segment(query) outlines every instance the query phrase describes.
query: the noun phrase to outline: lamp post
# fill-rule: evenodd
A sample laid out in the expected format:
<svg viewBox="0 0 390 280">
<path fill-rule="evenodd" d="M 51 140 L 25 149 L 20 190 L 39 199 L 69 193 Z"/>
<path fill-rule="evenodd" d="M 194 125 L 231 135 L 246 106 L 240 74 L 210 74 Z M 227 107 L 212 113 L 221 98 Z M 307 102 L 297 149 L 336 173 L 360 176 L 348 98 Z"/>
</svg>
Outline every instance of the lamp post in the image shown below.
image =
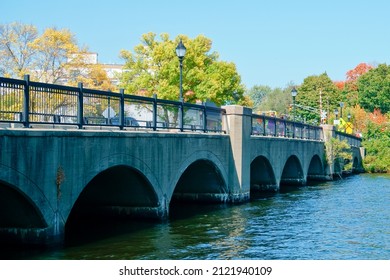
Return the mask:
<svg viewBox="0 0 390 280">
<path fill-rule="evenodd" d="M 340 118 L 342 118 L 343 114 L 342 116 L 342 112 L 344 104 L 345 103 L 341 102 L 339 103 L 340 107 Z"/>
<path fill-rule="evenodd" d="M 291 89 L 291 93 L 293 100 L 293 120 L 295 123 L 295 117 L 296 113 L 295 108 L 295 99 L 297 95 L 297 91 L 295 87 L 293 87 L 292 91 Z"/>
<path fill-rule="evenodd" d="M 180 41 L 176 48 L 176 54 L 179 59 L 180 65 L 180 91 L 179 100 L 181 101 L 183 100 L 182 83 L 182 76 L 183 60 L 186 53 L 186 48 L 182 42 L 181 38 Z"/>
<path fill-rule="evenodd" d="M 338 119 L 338 114 L 339 112 L 337 108 L 334 110 L 335 118 L 337 121 Z"/>
</svg>

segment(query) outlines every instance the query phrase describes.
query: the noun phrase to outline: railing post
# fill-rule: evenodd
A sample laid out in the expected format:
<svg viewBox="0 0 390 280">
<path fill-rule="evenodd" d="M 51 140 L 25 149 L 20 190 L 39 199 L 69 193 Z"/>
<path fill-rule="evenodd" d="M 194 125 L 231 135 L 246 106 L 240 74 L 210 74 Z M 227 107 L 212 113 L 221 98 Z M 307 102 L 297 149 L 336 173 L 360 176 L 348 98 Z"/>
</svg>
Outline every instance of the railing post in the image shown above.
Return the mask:
<svg viewBox="0 0 390 280">
<path fill-rule="evenodd" d="M 266 127 L 265 116 L 264 115 L 260 116 L 262 117 L 263 129 L 263 136 L 266 136 L 267 135 L 266 131 Z"/>
<path fill-rule="evenodd" d="M 124 93 L 124 89 L 120 89 L 120 105 L 119 120 L 119 124 L 120 130 L 122 130 L 124 129 L 125 119 L 125 108 Z"/>
<path fill-rule="evenodd" d="M 154 93 L 153 96 L 153 131 L 156 131 L 157 129 L 157 94 Z"/>
<path fill-rule="evenodd" d="M 23 112 L 23 120 L 24 127 L 28 128 L 30 125 L 29 115 L 30 115 L 29 109 L 30 97 L 30 86 L 29 84 L 30 80 L 30 76 L 28 75 L 24 75 L 25 84 L 24 93 Z"/>
<path fill-rule="evenodd" d="M 293 131 L 292 138 L 295 138 L 295 131 L 296 127 L 295 124 L 295 120 L 293 123 Z"/>
<path fill-rule="evenodd" d="M 183 132 L 184 122 L 184 100 L 182 99 L 180 100 L 179 111 L 179 128 L 181 132 Z"/>
<path fill-rule="evenodd" d="M 84 124 L 83 115 L 83 83 L 79 82 L 81 83 L 78 83 L 79 92 L 78 97 L 78 106 L 77 110 L 78 124 L 78 128 L 81 129 L 83 128 L 83 122 Z"/>
<path fill-rule="evenodd" d="M 203 111 L 204 109 L 203 116 L 203 129 L 206 134 L 207 130 L 207 110 L 206 103 L 204 103 L 204 106 Z"/>
</svg>

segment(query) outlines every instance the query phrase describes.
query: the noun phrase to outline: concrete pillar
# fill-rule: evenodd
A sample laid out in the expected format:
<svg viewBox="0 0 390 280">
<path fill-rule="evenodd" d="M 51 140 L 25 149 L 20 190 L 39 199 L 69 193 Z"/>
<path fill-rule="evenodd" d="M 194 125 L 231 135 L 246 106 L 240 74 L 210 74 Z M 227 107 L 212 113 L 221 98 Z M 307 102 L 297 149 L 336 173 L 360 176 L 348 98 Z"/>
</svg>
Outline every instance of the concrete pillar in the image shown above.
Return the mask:
<svg viewBox="0 0 390 280">
<path fill-rule="evenodd" d="M 331 151 L 330 142 L 332 138 L 336 138 L 336 128 L 332 125 L 320 125 L 323 129 L 323 137 L 326 147 L 325 145 L 325 150 L 327 161 L 327 165 L 325 171 L 327 176 L 332 177 L 336 170 L 335 171 L 334 157 Z M 328 164 L 331 163 L 333 164 Z"/>
<path fill-rule="evenodd" d="M 334 126 L 332 125 L 321 125 L 322 129 L 323 127 L 324 141 L 326 142 L 331 141 L 329 140 L 336 137 L 336 131 Z"/>
<path fill-rule="evenodd" d="M 231 200 L 234 202 L 238 202 L 248 200 L 250 195 L 250 141 L 252 122 L 252 109 L 235 105 L 223 106 L 226 111 L 226 118 L 223 123 L 223 129 L 226 130 L 229 135 L 232 149 L 232 160 L 230 164 L 230 169 L 235 172 L 230 172 L 229 185 L 231 193 Z"/>
</svg>

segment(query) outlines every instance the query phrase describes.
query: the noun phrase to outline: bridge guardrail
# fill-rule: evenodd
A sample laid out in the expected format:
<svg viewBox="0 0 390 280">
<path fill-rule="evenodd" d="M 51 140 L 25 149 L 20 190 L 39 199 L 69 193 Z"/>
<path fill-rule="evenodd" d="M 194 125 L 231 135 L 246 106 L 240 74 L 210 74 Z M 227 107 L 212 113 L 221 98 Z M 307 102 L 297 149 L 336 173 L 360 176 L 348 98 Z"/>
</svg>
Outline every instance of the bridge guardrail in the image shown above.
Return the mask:
<svg viewBox="0 0 390 280">
<path fill-rule="evenodd" d="M 24 80 L 20 80 L 0 77 L 0 123 L 13 123 L 29 127 L 33 124 L 66 125 L 73 125 L 81 129 L 87 126 L 95 126 L 104 127 L 113 126 L 121 129 L 130 128 L 141 128 L 155 130 L 164 129 L 168 130 L 193 131 L 225 133 L 222 129 L 222 118 L 225 113 L 224 109 L 203 104 L 191 104 L 183 102 L 158 99 L 156 95 L 152 97 L 147 97 L 125 94 L 123 89 L 119 93 L 83 88 L 82 84 L 76 87 L 42 83 L 30 81 L 27 74 Z"/>
<path fill-rule="evenodd" d="M 342 141 L 346 140 L 348 144 L 352 147 L 359 147 L 361 146 L 362 138 L 358 137 L 359 136 L 354 136 L 354 135 L 339 131 L 335 131 L 335 137 L 341 141 Z"/>
<path fill-rule="evenodd" d="M 279 137 L 295 138 L 302 139 L 308 139 L 322 141 L 323 137 L 322 127 L 296 122 L 291 121 L 284 119 L 262 115 L 252 114 L 252 135 Z"/>
</svg>

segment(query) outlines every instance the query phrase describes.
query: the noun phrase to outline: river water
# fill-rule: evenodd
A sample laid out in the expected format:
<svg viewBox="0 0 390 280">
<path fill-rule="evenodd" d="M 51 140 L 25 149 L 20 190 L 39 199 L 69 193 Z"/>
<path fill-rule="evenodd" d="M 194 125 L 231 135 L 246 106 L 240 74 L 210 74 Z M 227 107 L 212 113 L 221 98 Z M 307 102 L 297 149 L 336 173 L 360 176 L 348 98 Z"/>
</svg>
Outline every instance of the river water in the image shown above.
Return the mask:
<svg viewBox="0 0 390 280">
<path fill-rule="evenodd" d="M 183 205 L 172 207 L 170 220 L 163 222 L 135 222 L 88 225 L 72 236 L 65 248 L 10 256 L 12 258 L 45 259 L 195 259 L 203 260 L 208 259 L 256 259 L 301 260 L 310 259 L 317 260 L 390 259 L 390 176 L 365 174 L 353 176 L 343 179 L 295 189 L 265 197 L 259 197 L 247 203 L 236 205 Z"/>
</svg>

